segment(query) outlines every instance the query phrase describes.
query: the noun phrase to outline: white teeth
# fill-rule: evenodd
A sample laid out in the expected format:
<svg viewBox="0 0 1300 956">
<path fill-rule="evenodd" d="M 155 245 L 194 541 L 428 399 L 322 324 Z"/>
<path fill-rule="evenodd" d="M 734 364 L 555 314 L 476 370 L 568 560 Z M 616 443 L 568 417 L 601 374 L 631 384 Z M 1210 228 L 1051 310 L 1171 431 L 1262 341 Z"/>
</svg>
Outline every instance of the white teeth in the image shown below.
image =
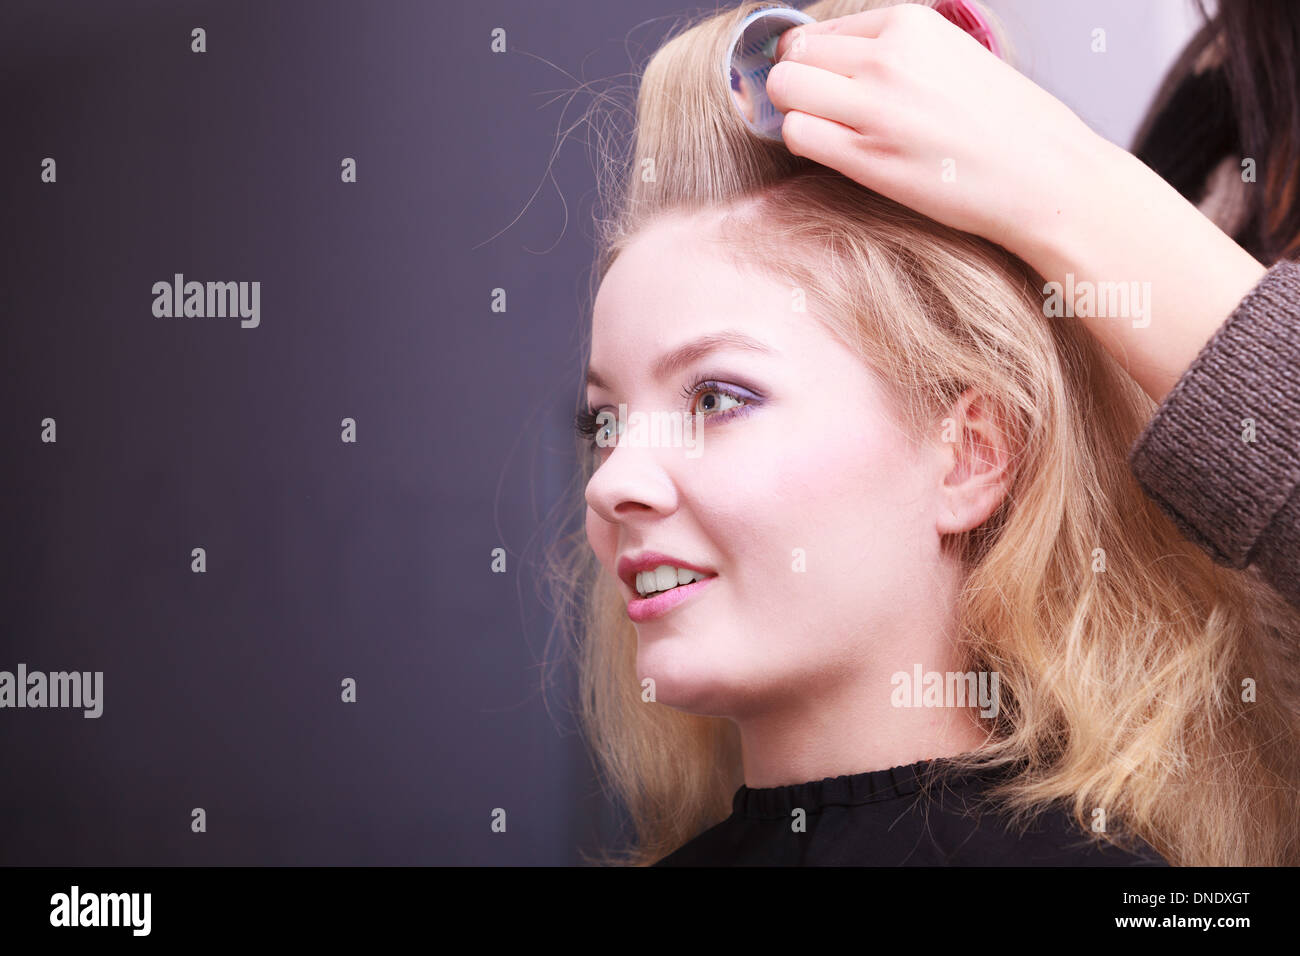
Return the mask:
<svg viewBox="0 0 1300 956">
<path fill-rule="evenodd" d="M 666 565 L 661 565 L 655 569 L 657 584 L 656 590 L 667 590 L 677 585 L 677 573 L 674 567 Z"/>
<path fill-rule="evenodd" d="M 641 596 L 646 596 L 652 593 L 661 592 L 705 578 L 708 576 L 692 570 L 666 565 L 661 565 L 654 569 L 638 572 L 635 577 L 636 589 Z"/>
</svg>

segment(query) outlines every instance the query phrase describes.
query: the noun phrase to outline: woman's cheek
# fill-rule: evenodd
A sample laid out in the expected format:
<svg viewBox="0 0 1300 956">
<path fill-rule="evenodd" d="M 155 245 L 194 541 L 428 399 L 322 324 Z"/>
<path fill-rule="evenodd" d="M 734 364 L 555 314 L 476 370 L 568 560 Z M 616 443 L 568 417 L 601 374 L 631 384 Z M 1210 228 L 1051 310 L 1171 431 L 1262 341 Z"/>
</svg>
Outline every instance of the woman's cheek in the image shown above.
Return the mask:
<svg viewBox="0 0 1300 956">
<path fill-rule="evenodd" d="M 817 534 L 821 508 L 813 497 L 818 493 L 816 473 L 798 446 L 790 447 L 788 434 L 783 441 L 778 429 L 756 429 L 745 435 L 745 442 L 714 443 L 712 458 L 707 447 L 702 460 L 708 463 L 701 471 L 700 493 L 690 503 L 709 539 L 725 552 L 725 557 L 741 574 L 735 584 L 756 600 L 766 601 L 781 592 L 771 582 L 783 583 L 797 558 L 796 549 L 808 550 Z"/>
</svg>

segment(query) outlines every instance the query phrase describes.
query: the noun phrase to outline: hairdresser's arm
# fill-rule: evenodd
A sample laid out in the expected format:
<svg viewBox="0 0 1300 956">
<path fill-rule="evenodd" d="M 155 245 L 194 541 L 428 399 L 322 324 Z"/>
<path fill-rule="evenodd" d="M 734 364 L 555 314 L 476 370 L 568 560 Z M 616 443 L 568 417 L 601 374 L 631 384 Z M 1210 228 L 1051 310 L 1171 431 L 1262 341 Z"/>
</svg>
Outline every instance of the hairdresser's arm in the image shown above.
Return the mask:
<svg viewBox="0 0 1300 956">
<path fill-rule="evenodd" d="M 1144 290 L 1150 282 L 1149 315 L 1138 315 L 1131 302 L 1128 316 L 1083 316 L 1079 317 L 1153 399 L 1161 403 L 1222 323 L 1263 277 L 1267 269 L 1136 157 L 1089 131 L 1075 165 L 1062 168 L 1056 202 L 1048 201 L 1038 214 L 1011 231 L 1010 249 L 1049 280 L 1064 284 L 1071 273 L 1075 289 L 1081 280 L 1094 283 L 1123 282 Z"/>
<path fill-rule="evenodd" d="M 1234 308 L 1264 275 L 1265 268 L 1138 159 L 1098 135 L 1064 105 L 934 11 L 918 4 L 900 4 L 809 25 L 784 33 L 766 90 L 777 108 L 787 113 L 782 134 L 790 151 L 815 160 L 943 223 L 989 238 L 1022 258 L 1048 281 L 1081 283 L 1150 283 L 1149 313 L 1079 317 L 1154 400 L 1161 401 Z"/>
</svg>

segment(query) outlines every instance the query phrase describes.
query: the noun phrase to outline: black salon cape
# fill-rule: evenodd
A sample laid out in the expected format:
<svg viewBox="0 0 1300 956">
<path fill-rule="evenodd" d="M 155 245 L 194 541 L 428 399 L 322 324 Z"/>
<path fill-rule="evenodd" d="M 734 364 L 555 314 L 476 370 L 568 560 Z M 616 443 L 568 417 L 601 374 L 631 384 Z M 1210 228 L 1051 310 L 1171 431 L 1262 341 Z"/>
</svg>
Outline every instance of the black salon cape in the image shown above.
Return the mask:
<svg viewBox="0 0 1300 956">
<path fill-rule="evenodd" d="M 656 862 L 655 866 L 1163 866 L 1169 864 L 1144 842 L 1131 853 L 1107 844 L 1095 845 L 1062 808 L 1041 814 L 1027 830 L 1011 829 L 1001 811 L 978 805 L 987 788 L 1014 771 L 1007 768 L 957 770 L 941 758 L 908 765 L 786 786 L 759 788 L 742 787 L 734 794 L 732 815 Z M 796 808 L 806 811 L 806 832 L 796 832 L 792 825 Z"/>
</svg>

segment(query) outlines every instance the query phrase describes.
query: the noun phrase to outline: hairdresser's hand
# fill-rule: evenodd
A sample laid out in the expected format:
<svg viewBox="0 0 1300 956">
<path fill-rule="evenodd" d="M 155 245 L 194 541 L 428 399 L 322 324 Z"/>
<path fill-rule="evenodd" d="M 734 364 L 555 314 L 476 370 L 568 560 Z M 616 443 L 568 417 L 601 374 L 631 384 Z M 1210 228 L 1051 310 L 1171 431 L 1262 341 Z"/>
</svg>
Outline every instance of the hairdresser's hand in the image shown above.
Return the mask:
<svg viewBox="0 0 1300 956">
<path fill-rule="evenodd" d="M 903 3 L 790 29 L 781 38 L 767 84 L 768 97 L 785 116 L 782 133 L 786 147 L 944 224 L 991 239 L 1018 256 L 1049 281 L 1150 282 L 1151 310 L 1138 323 L 1094 315 L 1082 320 L 1155 401 L 1161 400 L 1221 323 L 1262 276 L 1265 268 L 1147 166 L 1093 131 L 1069 109 L 933 9 L 915 3 Z"/>
<path fill-rule="evenodd" d="M 934 10 L 916 3 L 900 3 L 789 30 L 781 38 L 766 90 L 776 108 L 786 114 L 781 133 L 789 150 L 835 169 L 874 190 L 953 227 L 987 237 L 1016 252 L 1054 224 L 1053 219 L 1074 184 L 1070 172 L 1106 157 L 1108 144 L 1060 102 Z"/>
</svg>

